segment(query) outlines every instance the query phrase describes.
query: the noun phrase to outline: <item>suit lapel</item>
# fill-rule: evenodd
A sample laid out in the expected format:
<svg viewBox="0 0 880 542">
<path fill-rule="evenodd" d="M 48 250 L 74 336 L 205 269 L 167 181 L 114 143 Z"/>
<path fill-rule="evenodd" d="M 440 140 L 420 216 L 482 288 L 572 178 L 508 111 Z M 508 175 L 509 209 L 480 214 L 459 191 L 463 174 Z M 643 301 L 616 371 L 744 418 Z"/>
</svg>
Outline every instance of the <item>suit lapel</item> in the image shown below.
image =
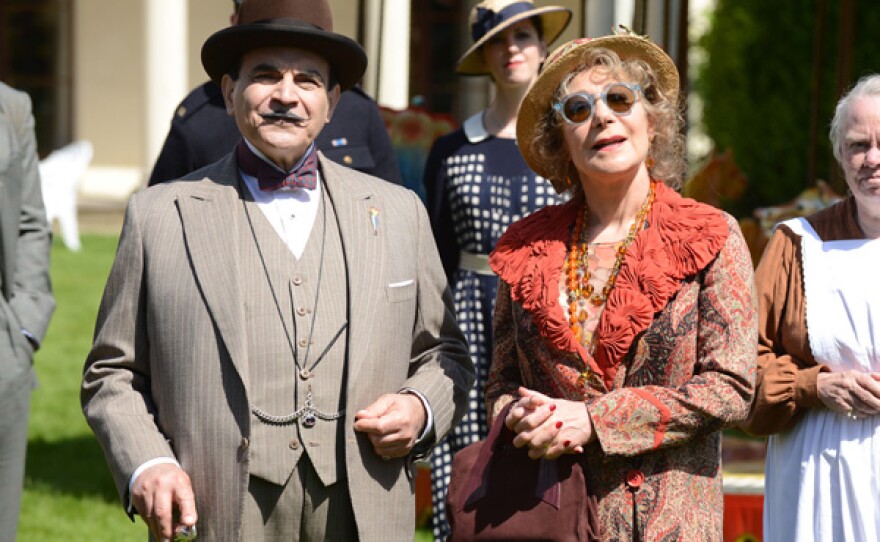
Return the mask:
<svg viewBox="0 0 880 542">
<path fill-rule="evenodd" d="M 12 183 L 13 175 L 19 175 L 14 160 L 18 159 L 15 151 L 17 144 L 14 139 L 13 127 L 0 112 L 0 237 L 0 271 L 2 275 L 0 282 L 7 298 L 11 298 L 13 286 L 14 250 L 19 230 L 20 210 L 18 195 L 12 193 L 13 188 Z"/>
<path fill-rule="evenodd" d="M 214 183 L 205 183 L 182 192 L 178 198 L 186 245 L 192 261 L 193 268 L 209 309 L 244 387 L 248 390 L 248 370 L 246 360 L 246 339 L 242 334 L 244 319 L 238 260 L 242 244 L 253 240 L 237 187 L 240 182 L 234 161 L 231 156 L 209 176 Z M 371 190 L 360 183 L 345 183 L 352 174 L 346 169 L 332 163 L 319 154 L 323 182 L 335 210 L 345 259 L 349 304 L 348 387 L 358 380 L 358 374 L 369 351 L 369 341 L 373 335 L 373 318 L 362 316 L 371 314 L 378 303 L 384 302 L 386 253 L 380 203 Z M 280 252 L 266 264 L 271 267 L 284 266 L 285 254 Z M 374 231 L 372 215 L 378 210 L 378 227 Z"/>
<path fill-rule="evenodd" d="M 241 296 L 240 273 L 238 265 L 240 247 L 245 236 L 250 237 L 250 229 L 244 221 L 239 193 L 236 187 L 238 174 L 230 156 L 219 168 L 219 175 L 211 176 L 212 183 L 204 183 L 199 186 L 181 193 L 178 198 L 184 236 L 196 279 L 201 287 L 208 308 L 246 390 L 248 389 L 248 372 L 246 362 L 246 338 L 241 334 L 244 328 L 243 301 Z"/>
<path fill-rule="evenodd" d="M 319 152 L 322 180 L 336 212 L 345 261 L 348 284 L 349 309 L 348 314 L 349 327 L 348 338 L 348 388 L 352 389 L 352 383 L 357 382 L 360 370 L 364 365 L 363 361 L 370 350 L 369 338 L 374 336 L 373 329 L 374 318 L 367 316 L 375 312 L 376 305 L 383 301 L 384 289 L 381 278 L 386 276 L 385 239 L 382 233 L 380 205 L 372 191 L 361 183 L 346 183 L 351 175 L 350 171 L 327 160 Z M 379 210 L 378 229 L 374 232 L 371 210 Z"/>
<path fill-rule="evenodd" d="M 0 237 L 0 271 L 1 275 L 0 284 L 7 299 L 11 298 L 13 283 L 14 254 L 13 249 L 15 241 L 12 236 L 12 232 L 18 232 L 19 226 L 17 222 L 20 218 L 13 207 L 13 198 L 11 197 L 9 184 L 0 174 Z"/>
</svg>

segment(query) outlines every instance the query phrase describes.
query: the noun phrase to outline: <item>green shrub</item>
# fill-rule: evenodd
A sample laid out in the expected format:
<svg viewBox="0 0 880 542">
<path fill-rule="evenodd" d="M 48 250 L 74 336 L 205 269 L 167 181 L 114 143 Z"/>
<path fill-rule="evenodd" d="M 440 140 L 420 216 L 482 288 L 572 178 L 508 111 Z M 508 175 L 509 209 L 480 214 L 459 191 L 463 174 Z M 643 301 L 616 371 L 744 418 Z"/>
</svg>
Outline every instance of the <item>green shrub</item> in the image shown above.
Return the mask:
<svg viewBox="0 0 880 542">
<path fill-rule="evenodd" d="M 811 102 L 818 99 L 816 162 L 816 177 L 832 181 L 836 192 L 845 193 L 845 186 L 839 178 L 828 140 L 828 128 L 838 97 L 840 18 L 841 2 L 810 0 L 718 0 L 710 29 L 699 42 L 707 54 L 707 61 L 696 77 L 696 88 L 704 98 L 704 127 L 718 150 L 732 148 L 737 162 L 749 179 L 749 188 L 741 200 L 731 205 L 731 211 L 742 217 L 756 207 L 776 204 L 789 200 L 816 181 L 809 177 Z M 880 70 L 880 44 L 873 39 L 873 31 L 880 23 L 880 10 L 859 1 L 852 44 L 852 67 L 843 89 L 850 87 L 860 76 Z M 824 26 L 817 93 L 812 89 L 819 16 Z"/>
</svg>

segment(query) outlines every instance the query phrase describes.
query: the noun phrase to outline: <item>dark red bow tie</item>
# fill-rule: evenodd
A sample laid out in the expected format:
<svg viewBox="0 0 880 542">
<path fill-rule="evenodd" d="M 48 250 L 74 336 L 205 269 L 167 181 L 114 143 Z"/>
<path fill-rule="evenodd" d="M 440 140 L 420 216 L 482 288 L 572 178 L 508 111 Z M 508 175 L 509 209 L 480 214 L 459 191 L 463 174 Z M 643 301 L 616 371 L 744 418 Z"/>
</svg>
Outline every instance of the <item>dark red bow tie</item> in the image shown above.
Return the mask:
<svg viewBox="0 0 880 542">
<path fill-rule="evenodd" d="M 274 191 L 284 187 L 293 189 L 300 188 L 311 190 L 316 187 L 318 162 L 314 144 L 310 146 L 300 163 L 290 171 L 286 173 L 257 156 L 242 139 L 236 149 L 239 168 L 246 174 L 257 179 L 261 191 Z"/>
</svg>

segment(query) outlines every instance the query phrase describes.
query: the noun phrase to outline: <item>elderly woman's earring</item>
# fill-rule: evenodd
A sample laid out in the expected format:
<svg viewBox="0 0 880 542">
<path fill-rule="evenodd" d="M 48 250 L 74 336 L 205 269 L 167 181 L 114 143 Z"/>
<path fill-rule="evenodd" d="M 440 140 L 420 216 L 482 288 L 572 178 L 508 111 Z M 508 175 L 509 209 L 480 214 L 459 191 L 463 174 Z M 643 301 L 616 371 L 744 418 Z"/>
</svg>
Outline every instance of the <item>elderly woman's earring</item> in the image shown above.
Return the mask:
<svg viewBox="0 0 880 542">
<path fill-rule="evenodd" d="M 649 170 L 653 168 L 655 164 L 654 161 L 653 157 L 649 156 L 648 156 L 645 161 L 646 168 L 649 169 Z"/>
</svg>

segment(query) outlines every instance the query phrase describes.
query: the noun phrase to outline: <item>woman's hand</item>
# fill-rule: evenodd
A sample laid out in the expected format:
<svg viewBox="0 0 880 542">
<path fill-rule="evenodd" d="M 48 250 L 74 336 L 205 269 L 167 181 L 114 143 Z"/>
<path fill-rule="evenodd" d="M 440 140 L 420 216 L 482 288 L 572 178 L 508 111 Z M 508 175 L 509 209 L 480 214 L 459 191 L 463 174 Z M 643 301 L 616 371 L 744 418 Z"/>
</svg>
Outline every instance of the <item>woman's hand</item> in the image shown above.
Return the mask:
<svg viewBox="0 0 880 542">
<path fill-rule="evenodd" d="M 518 447 L 529 446 L 529 456 L 534 459 L 544 458 L 555 459 L 565 453 L 582 453 L 585 445 L 595 439 L 592 422 L 583 402 L 551 398 L 537 392 L 522 387 L 518 389 L 521 397 L 511 409 L 505 421 L 507 427 L 515 433 L 514 445 Z"/>
<path fill-rule="evenodd" d="M 842 372 L 830 372 L 820 373 L 817 377 L 817 392 L 820 399 L 828 409 L 857 417 L 875 416 L 880 413 L 880 374 L 855 371 L 846 371 Z"/>
</svg>

